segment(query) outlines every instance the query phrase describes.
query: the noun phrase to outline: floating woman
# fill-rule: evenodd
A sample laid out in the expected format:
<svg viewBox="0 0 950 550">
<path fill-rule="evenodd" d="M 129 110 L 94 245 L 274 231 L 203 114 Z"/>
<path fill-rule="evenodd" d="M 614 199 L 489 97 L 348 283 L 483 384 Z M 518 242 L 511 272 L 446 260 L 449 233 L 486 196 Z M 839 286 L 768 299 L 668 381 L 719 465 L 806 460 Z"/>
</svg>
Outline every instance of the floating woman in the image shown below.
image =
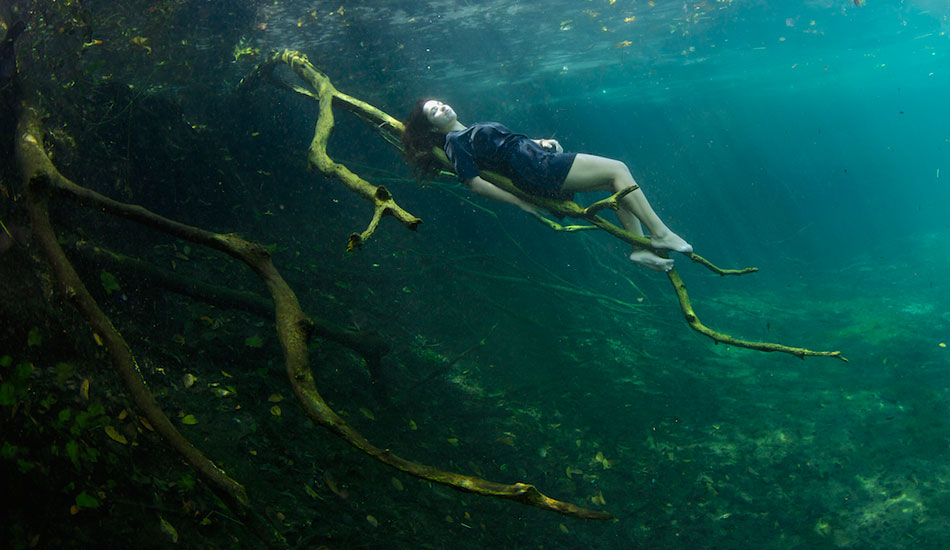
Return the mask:
<svg viewBox="0 0 950 550">
<path fill-rule="evenodd" d="M 637 184 L 623 161 L 582 153 L 565 153 L 558 141 L 551 139 L 535 140 L 514 132 L 497 122 L 485 122 L 466 126 L 459 122 L 456 113 L 449 105 L 434 99 L 417 101 L 406 122 L 402 140 L 407 161 L 422 175 L 433 175 L 441 167 L 432 150 L 437 147 L 444 150 L 458 177 L 475 193 L 494 200 L 514 205 L 534 215 L 540 215 L 538 207 L 524 201 L 480 177 L 479 170 L 494 171 L 511 179 L 516 187 L 528 194 L 561 200 L 570 200 L 575 192 L 609 191 L 617 193 Z M 692 246 L 671 230 L 660 220 L 639 188 L 623 196 L 617 215 L 624 228 L 638 236 L 643 236 L 643 225 L 649 230 L 650 243 L 654 250 L 635 248 L 628 258 L 635 263 L 663 272 L 673 269 L 673 260 L 665 256 L 666 249 L 690 255 Z"/>
</svg>

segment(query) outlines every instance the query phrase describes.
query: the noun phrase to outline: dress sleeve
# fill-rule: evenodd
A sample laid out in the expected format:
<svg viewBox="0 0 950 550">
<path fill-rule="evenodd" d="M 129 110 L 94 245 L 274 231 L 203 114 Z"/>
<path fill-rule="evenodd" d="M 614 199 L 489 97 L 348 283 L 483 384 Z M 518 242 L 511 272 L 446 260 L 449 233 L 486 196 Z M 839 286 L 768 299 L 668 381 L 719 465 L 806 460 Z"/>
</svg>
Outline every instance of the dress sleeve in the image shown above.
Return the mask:
<svg viewBox="0 0 950 550">
<path fill-rule="evenodd" d="M 444 149 L 449 160 L 452 164 L 459 180 L 463 182 L 479 175 L 478 169 L 474 159 L 474 154 L 471 139 L 467 139 L 463 134 L 448 135 L 447 137 Z"/>
</svg>

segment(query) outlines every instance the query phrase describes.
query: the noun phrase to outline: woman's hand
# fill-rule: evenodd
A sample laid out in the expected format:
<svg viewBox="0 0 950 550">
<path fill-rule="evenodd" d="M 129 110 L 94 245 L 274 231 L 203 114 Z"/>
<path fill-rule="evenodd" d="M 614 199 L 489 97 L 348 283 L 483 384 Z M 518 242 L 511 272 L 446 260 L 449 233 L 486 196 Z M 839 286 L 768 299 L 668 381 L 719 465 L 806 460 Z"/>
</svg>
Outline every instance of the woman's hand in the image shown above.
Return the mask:
<svg viewBox="0 0 950 550">
<path fill-rule="evenodd" d="M 543 217 L 541 208 L 534 204 L 519 200 L 518 207 L 524 211 L 536 217 Z"/>
<path fill-rule="evenodd" d="M 556 139 L 541 139 L 538 144 L 543 148 L 549 151 L 557 153 L 563 153 L 563 148 Z"/>
</svg>

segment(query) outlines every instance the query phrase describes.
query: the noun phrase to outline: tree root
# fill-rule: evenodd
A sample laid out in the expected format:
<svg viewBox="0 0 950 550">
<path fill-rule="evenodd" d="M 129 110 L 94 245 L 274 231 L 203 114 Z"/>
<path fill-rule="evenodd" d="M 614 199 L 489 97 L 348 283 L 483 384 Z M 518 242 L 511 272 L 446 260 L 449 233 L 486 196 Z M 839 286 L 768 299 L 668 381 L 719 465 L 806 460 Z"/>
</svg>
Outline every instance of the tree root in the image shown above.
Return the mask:
<svg viewBox="0 0 950 550">
<path fill-rule="evenodd" d="M 383 198 L 372 197 L 376 209 L 369 227 L 362 235 L 352 234 L 347 251 L 360 246 L 376 227 L 382 215 L 396 212 L 388 210 L 396 204 L 387 190 L 381 186 L 377 188 L 358 178 L 343 167 L 329 160 L 326 154 L 326 146 L 333 123 L 331 104 L 334 100 L 348 110 L 372 124 L 374 128 L 387 142 L 401 149 L 398 137 L 404 130 L 402 123 L 377 108 L 337 91 L 330 83 L 328 77 L 316 69 L 303 54 L 292 50 L 283 50 L 271 54 L 252 74 L 242 80 L 242 85 L 249 86 L 265 78 L 276 85 L 319 101 L 320 111 L 316 132 L 310 148 L 310 161 L 326 175 L 340 179 L 356 193 L 368 198 L 379 190 L 383 192 Z M 563 225 L 538 214 L 538 219 L 553 230 L 568 232 L 599 229 L 638 248 L 651 250 L 664 257 L 668 251 L 652 248 L 649 239 L 636 235 L 596 214 L 604 209 L 618 210 L 622 197 L 638 188 L 633 186 L 585 208 L 572 201 L 563 201 L 527 194 L 501 174 L 483 171 L 480 175 L 498 187 L 529 203 L 540 206 L 559 218 L 569 217 L 586 221 L 592 225 Z M 712 330 L 701 324 L 690 306 L 685 287 L 674 269 L 669 274 L 685 317 L 690 327 L 716 341 L 762 351 L 779 351 L 802 357 L 806 355 L 832 357 L 847 361 L 839 352 L 813 351 L 776 344 L 744 341 Z M 273 77 L 274 65 L 279 62 L 285 63 L 313 87 L 316 93 L 285 83 Z M 697 254 L 692 253 L 688 256 L 695 262 L 720 275 L 739 275 L 756 272 L 759 268 L 723 269 Z M 451 165 L 442 150 L 436 148 L 434 152 L 446 169 L 443 173 L 451 175 Z M 414 230 L 421 220 L 416 219 L 415 223 L 403 223 Z"/>
<path fill-rule="evenodd" d="M 118 202 L 76 184 L 63 176 L 50 160 L 44 151 L 38 113 L 24 104 L 20 110 L 16 149 L 25 189 L 27 206 L 40 246 L 52 266 L 64 295 L 71 300 L 103 342 L 137 405 L 158 433 L 176 449 L 215 490 L 238 504 L 245 513 L 252 512 L 245 489 L 209 460 L 178 431 L 161 409 L 148 389 L 129 346 L 87 290 L 59 246 L 50 222 L 47 206 L 49 191 L 64 194 L 83 205 L 145 225 L 185 240 L 221 251 L 245 263 L 265 282 L 274 303 L 277 334 L 283 351 L 286 369 L 294 393 L 308 415 L 316 422 L 367 454 L 388 465 L 414 476 L 470 493 L 507 499 L 570 516 L 588 519 L 610 519 L 612 515 L 546 497 L 532 485 L 523 483 L 501 484 L 474 477 L 441 470 L 404 459 L 372 444 L 331 409 L 319 393 L 309 366 L 308 343 L 315 330 L 314 322 L 305 316 L 295 295 L 274 266 L 267 248 L 240 238 L 234 234 L 219 234 L 173 221 L 155 214 L 140 206 Z"/>
</svg>

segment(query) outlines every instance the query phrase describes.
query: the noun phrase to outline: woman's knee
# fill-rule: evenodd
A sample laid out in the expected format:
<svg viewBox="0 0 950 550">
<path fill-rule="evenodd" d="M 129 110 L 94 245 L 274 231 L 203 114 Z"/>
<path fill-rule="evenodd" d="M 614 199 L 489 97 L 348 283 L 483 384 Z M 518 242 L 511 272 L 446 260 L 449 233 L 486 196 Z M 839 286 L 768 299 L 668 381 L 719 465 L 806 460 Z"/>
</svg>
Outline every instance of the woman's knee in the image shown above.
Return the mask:
<svg viewBox="0 0 950 550">
<path fill-rule="evenodd" d="M 618 160 L 614 160 L 614 168 L 617 175 L 621 177 L 632 177 L 628 166 L 622 161 Z"/>
<path fill-rule="evenodd" d="M 565 187 L 571 190 L 611 189 L 615 192 L 634 184 L 633 179 L 626 164 L 621 161 L 605 157 L 579 154 L 567 177 Z"/>
<path fill-rule="evenodd" d="M 623 162 L 619 160 L 610 159 L 609 176 L 617 190 L 628 187 L 634 184 L 632 175 L 627 165 Z"/>
</svg>

